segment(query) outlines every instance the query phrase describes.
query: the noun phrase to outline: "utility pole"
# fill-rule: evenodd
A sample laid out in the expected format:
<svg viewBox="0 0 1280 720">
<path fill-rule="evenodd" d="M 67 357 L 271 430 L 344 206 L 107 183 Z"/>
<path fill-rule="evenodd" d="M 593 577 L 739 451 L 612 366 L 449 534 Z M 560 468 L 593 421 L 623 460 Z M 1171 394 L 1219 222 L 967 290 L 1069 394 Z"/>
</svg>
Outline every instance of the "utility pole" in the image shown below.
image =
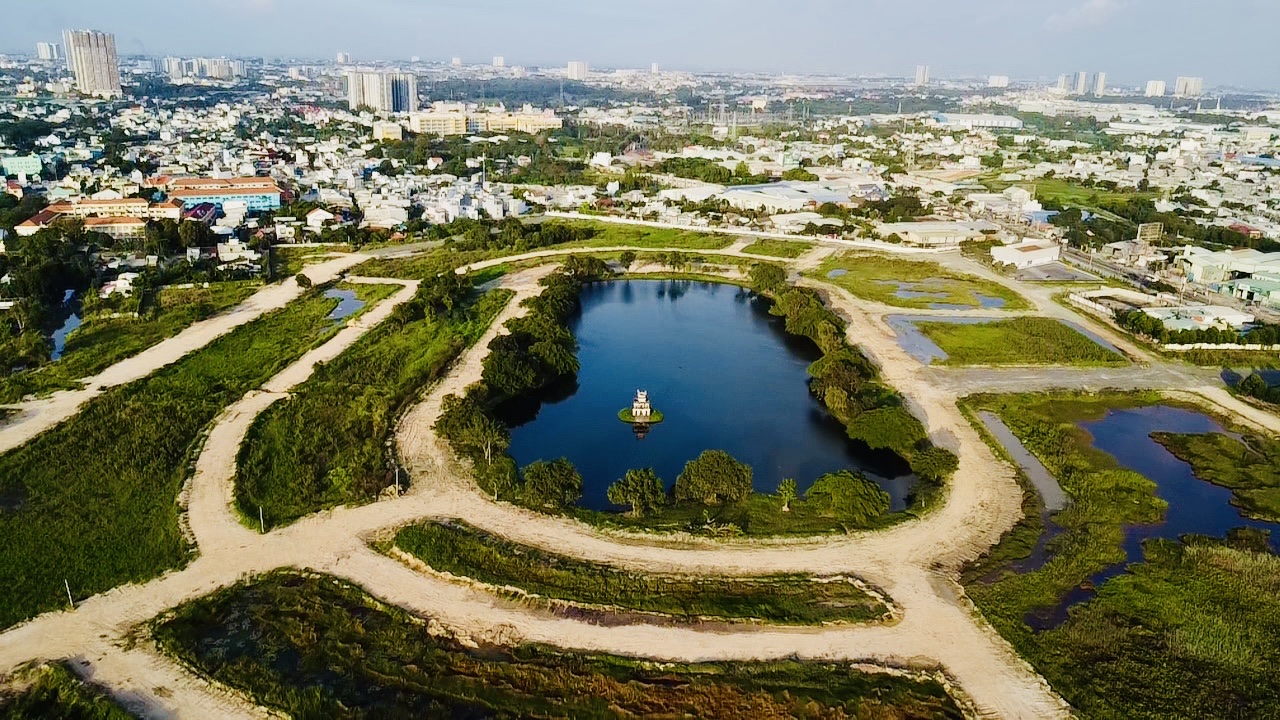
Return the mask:
<svg viewBox="0 0 1280 720">
<path fill-rule="evenodd" d="M 69 586 L 68 580 L 64 577 L 64 586 L 66 590 L 69 605 L 69 609 L 74 610 L 75 606 Z"/>
<path fill-rule="evenodd" d="M 261 504 L 259 507 L 260 531 L 265 535 L 265 525 L 263 511 Z"/>
</svg>

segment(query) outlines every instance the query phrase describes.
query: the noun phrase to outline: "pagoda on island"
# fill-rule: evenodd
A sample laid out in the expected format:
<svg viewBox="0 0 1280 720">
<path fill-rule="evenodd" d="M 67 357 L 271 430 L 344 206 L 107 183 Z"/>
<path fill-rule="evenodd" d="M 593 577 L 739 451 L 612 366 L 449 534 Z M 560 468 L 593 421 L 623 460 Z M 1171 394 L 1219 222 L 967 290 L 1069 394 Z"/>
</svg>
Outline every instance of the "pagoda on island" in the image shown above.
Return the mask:
<svg viewBox="0 0 1280 720">
<path fill-rule="evenodd" d="M 618 414 L 619 420 L 639 428 L 663 422 L 663 414 L 652 407 L 647 390 L 637 390 L 635 397 L 631 406 L 620 410 Z"/>
<path fill-rule="evenodd" d="M 638 390 L 632 406 L 631 413 L 633 422 L 640 423 L 645 423 L 649 422 L 652 415 L 652 408 L 649 400 L 647 391 L 642 390 Z"/>
</svg>

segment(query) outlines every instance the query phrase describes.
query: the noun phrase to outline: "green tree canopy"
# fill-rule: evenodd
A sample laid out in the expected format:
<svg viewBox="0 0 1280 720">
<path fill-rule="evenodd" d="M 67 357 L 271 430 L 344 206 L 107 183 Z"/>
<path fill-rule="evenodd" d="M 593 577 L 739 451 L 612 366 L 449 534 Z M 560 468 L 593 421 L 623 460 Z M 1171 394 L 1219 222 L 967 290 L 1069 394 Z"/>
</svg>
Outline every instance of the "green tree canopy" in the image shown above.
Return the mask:
<svg viewBox="0 0 1280 720">
<path fill-rule="evenodd" d="M 722 450 L 706 450 L 697 458 L 688 462 L 676 482 L 674 492 L 676 501 L 691 501 L 709 505 L 746 499 L 752 492 L 752 469 Z"/>
<path fill-rule="evenodd" d="M 640 517 L 655 512 L 666 503 L 667 497 L 663 483 L 651 467 L 646 469 L 630 470 L 620 479 L 608 488 L 607 497 L 610 503 L 631 508 L 629 514 L 633 517 Z"/>
<path fill-rule="evenodd" d="M 549 462 L 535 462 L 524 469 L 524 481 L 521 491 L 521 501 L 530 507 L 561 509 L 571 506 L 582 496 L 582 477 L 570 461 L 563 457 Z"/>
<path fill-rule="evenodd" d="M 909 455 L 913 448 L 926 437 L 923 425 L 903 407 L 895 405 L 869 410 L 853 418 L 848 425 L 847 431 L 850 438 L 864 442 L 873 449 L 889 449 L 904 455 Z"/>
<path fill-rule="evenodd" d="M 888 511 L 890 507 L 890 496 L 871 480 L 846 470 L 824 475 L 818 479 L 806 494 L 806 501 L 819 505 L 823 510 L 833 513 L 842 520 L 854 525 L 864 525 Z"/>
<path fill-rule="evenodd" d="M 750 281 L 752 290 L 761 293 L 771 293 L 785 286 L 786 282 L 786 271 L 781 267 L 771 263 L 759 263 L 750 270 Z"/>
</svg>

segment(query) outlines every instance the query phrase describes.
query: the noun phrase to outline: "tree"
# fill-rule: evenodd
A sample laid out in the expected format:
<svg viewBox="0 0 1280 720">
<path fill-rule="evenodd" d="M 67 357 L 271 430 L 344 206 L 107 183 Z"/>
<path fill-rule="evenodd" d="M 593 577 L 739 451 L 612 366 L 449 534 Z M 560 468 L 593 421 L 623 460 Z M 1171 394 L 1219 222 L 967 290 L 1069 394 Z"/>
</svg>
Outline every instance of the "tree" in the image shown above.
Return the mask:
<svg viewBox="0 0 1280 720">
<path fill-rule="evenodd" d="M 608 488 L 607 497 L 610 503 L 631 508 L 628 514 L 632 517 L 640 517 L 657 511 L 665 504 L 667 497 L 663 483 L 651 467 L 637 470 L 630 470 L 620 479 Z"/>
<path fill-rule="evenodd" d="M 872 449 L 889 449 L 904 455 L 927 435 L 922 424 L 901 406 L 889 406 L 874 409 L 860 414 L 848 424 L 847 433 L 850 438 L 864 442 Z"/>
<path fill-rule="evenodd" d="M 624 270 L 629 269 L 635 262 L 637 258 L 636 253 L 630 250 L 628 250 L 621 253 L 619 257 L 619 262 Z"/>
<path fill-rule="evenodd" d="M 502 423 L 483 413 L 476 413 L 464 430 L 462 440 L 464 444 L 476 448 L 484 457 L 487 464 L 491 465 L 493 461 L 493 453 L 504 451 L 509 445 L 510 439 L 508 430 Z"/>
<path fill-rule="evenodd" d="M 777 493 L 778 497 L 783 501 L 782 512 L 790 512 L 790 503 L 796 500 L 798 496 L 796 482 L 793 478 L 784 478 L 780 484 Z"/>
<path fill-rule="evenodd" d="M 801 181 L 810 182 L 818 180 L 818 176 L 803 168 L 794 168 L 784 172 L 782 176 L 782 180 L 787 181 Z"/>
<path fill-rule="evenodd" d="M 204 223 L 190 220 L 184 220 L 178 227 L 178 236 L 183 247 L 199 247 L 204 245 L 208 239 L 209 229 Z"/>
<path fill-rule="evenodd" d="M 842 520 L 854 525 L 863 525 L 890 510 L 890 496 L 875 483 L 864 477 L 846 470 L 824 475 L 818 479 L 806 494 L 806 499 L 820 508 L 832 513 Z"/>
<path fill-rule="evenodd" d="M 530 507 L 541 508 L 562 509 L 575 504 L 582 494 L 582 477 L 567 458 L 561 458 L 550 462 L 536 462 L 524 468 L 524 482 L 521 492 L 521 500 Z"/>
<path fill-rule="evenodd" d="M 933 482 L 942 482 L 952 475 L 958 468 L 958 457 L 944 448 L 931 447 L 913 454 L 910 460 L 910 465 L 913 472 L 921 478 Z"/>
<path fill-rule="evenodd" d="M 751 289 L 759 293 L 771 293 L 786 285 L 786 271 L 781 267 L 771 263 L 760 263 L 751 268 L 750 277 Z"/>
<path fill-rule="evenodd" d="M 697 458 L 688 462 L 676 482 L 674 492 L 676 501 L 692 501 L 707 505 L 739 501 L 749 496 L 752 491 L 752 469 L 747 465 L 738 461 L 726 452 L 719 450 L 707 450 Z"/>
</svg>

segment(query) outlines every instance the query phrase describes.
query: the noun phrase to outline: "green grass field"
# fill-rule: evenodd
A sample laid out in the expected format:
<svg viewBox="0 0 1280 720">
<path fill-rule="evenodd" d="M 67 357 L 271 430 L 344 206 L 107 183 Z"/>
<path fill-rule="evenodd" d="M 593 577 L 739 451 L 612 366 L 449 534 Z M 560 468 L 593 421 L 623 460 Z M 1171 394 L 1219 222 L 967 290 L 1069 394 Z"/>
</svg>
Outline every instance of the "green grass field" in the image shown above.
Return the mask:
<svg viewBox="0 0 1280 720">
<path fill-rule="evenodd" d="M 1030 307 L 1026 301 L 1013 291 L 998 283 L 944 269 L 936 263 L 908 260 L 879 255 L 848 253 L 827 258 L 816 272 L 806 273 L 809 277 L 838 286 L 861 298 L 897 307 L 928 308 L 935 304 L 951 305 L 976 308 L 983 304 L 979 295 L 1003 300 L 1003 309 L 1020 310 Z M 921 297 L 908 296 L 907 293 L 927 293 Z M 833 271 L 846 271 L 843 275 L 832 277 Z"/>
<path fill-rule="evenodd" d="M 1031 183 L 1023 182 L 1015 183 L 1001 182 L 990 178 L 983 180 L 983 184 L 996 193 L 1015 185 L 1034 191 L 1036 199 L 1044 202 L 1057 203 L 1064 206 L 1092 210 L 1100 209 L 1100 205 L 1128 204 L 1136 199 L 1154 200 L 1158 197 L 1157 193 L 1106 189 L 1098 187 L 1092 188 L 1070 180 L 1059 178 L 1040 178 Z"/>
<path fill-rule="evenodd" d="M 659 228 L 599 222 L 575 221 L 568 223 L 572 225 L 589 225 L 595 229 L 595 235 L 588 240 L 552 246 L 554 248 L 579 248 L 626 247 L 656 249 L 660 248 L 693 250 L 700 249 L 710 250 L 728 247 L 734 240 L 729 235 L 707 233 L 671 228 Z"/>
<path fill-rule="evenodd" d="M 949 356 L 944 365 L 1081 365 L 1094 366 L 1127 364 L 1124 357 L 1096 343 L 1067 325 L 1051 318 L 1035 317 L 1018 317 L 977 324 L 934 322 L 916 322 L 915 326 Z"/>
<path fill-rule="evenodd" d="M 156 625 L 155 634 L 162 647 L 204 675 L 248 694 L 256 703 L 295 717 L 612 718 L 960 718 L 960 710 L 937 680 L 862 673 L 847 664 L 797 661 L 680 664 L 571 653 L 540 646 L 469 646 L 448 637 L 427 632 L 424 620 L 377 602 L 355 586 L 324 576 L 276 573 L 187 604 Z"/>
<path fill-rule="evenodd" d="M 294 390 L 290 397 L 269 407 L 255 422 L 240 450 L 236 494 L 240 512 L 257 520 L 260 507 L 268 529 L 288 523 L 313 512 L 338 505 L 368 502 L 396 480 L 384 446 L 398 412 L 427 384 L 438 378 L 460 351 L 475 342 L 509 300 L 509 291 L 492 291 L 465 310 L 446 318 L 426 317 L 402 324 L 390 321 L 369 333 L 335 360 L 318 368 L 313 377 Z"/>
<path fill-rule="evenodd" d="M 446 525 L 429 523 L 400 530 L 394 544 L 436 570 L 502 588 L 517 588 L 524 592 L 508 594 L 544 605 L 551 601 L 564 601 L 621 610 L 663 614 L 689 620 L 709 618 L 806 625 L 836 622 L 865 622 L 883 618 L 888 608 L 849 581 L 816 582 L 811 577 L 791 575 L 754 578 L 697 578 L 652 574 L 640 574 L 550 553 L 506 541 L 461 523 Z"/>
<path fill-rule="evenodd" d="M 0 720 L 29 720 L 35 718 L 46 720 L 130 720 L 134 717 L 102 692 L 83 683 L 69 670 L 61 664 L 50 664 L 26 671 L 22 679 L 31 683 L 23 691 L 12 693 L 0 693 Z"/>
<path fill-rule="evenodd" d="M 203 429 L 227 406 L 336 332 L 340 326 L 328 318 L 337 302 L 312 292 L 283 309 L 268 314 L 220 338 L 199 351 L 139 381 L 110 390 L 86 404 L 77 415 L 0 458 L 0 538 L 0 628 L 66 604 L 65 578 L 76 598 L 83 598 L 127 582 L 145 581 L 188 560 L 189 549 L 179 530 L 177 498 Z"/>
<path fill-rule="evenodd" d="M 178 333 L 196 322 L 231 309 L 255 293 L 262 286 L 255 282 L 212 283 L 209 288 L 167 289 L 160 293 L 156 315 L 143 318 L 87 318 L 83 325 L 69 335 L 61 358 L 31 371 L 19 373 L 0 380 L 0 402 L 16 402 L 30 394 L 44 394 L 58 390 L 78 388 L 82 379 L 95 375 L 116 362 L 132 356 Z"/>
<path fill-rule="evenodd" d="M 773 257 L 794 259 L 812 249 L 814 245 L 800 242 L 766 239 L 760 239 L 743 248 L 742 252 L 750 254 Z"/>
<path fill-rule="evenodd" d="M 987 409 L 997 413 L 1031 452 L 1054 474 L 1074 503 L 1051 518 L 1063 531 L 1049 545 L 1050 558 L 1041 569 L 1015 573 L 1009 563 L 1027 557 L 1035 543 L 1037 523 L 1022 524 L 965 573 L 966 591 L 985 616 L 1085 718 L 1271 717 L 1280 713 L 1278 682 L 1262 670 L 1280 656 L 1280 646 L 1273 642 L 1280 616 L 1280 559 L 1265 552 L 1265 542 L 1245 535 L 1225 543 L 1191 538 L 1184 543 L 1153 541 L 1146 545 L 1146 562 L 1130 565 L 1125 573 L 1102 584 L 1096 598 L 1073 608 L 1063 626 L 1036 632 L 1025 623 L 1028 612 L 1049 607 L 1097 571 L 1124 560 L 1124 526 L 1160 521 L 1166 508 L 1149 479 L 1118 466 L 1113 457 L 1092 448 L 1091 438 L 1076 424 L 1101 418 L 1107 410 L 1170 403 L 1155 393 L 1106 393 L 1098 395 L 1057 394 L 980 396 L 964 400 L 965 410 Z"/>
</svg>

